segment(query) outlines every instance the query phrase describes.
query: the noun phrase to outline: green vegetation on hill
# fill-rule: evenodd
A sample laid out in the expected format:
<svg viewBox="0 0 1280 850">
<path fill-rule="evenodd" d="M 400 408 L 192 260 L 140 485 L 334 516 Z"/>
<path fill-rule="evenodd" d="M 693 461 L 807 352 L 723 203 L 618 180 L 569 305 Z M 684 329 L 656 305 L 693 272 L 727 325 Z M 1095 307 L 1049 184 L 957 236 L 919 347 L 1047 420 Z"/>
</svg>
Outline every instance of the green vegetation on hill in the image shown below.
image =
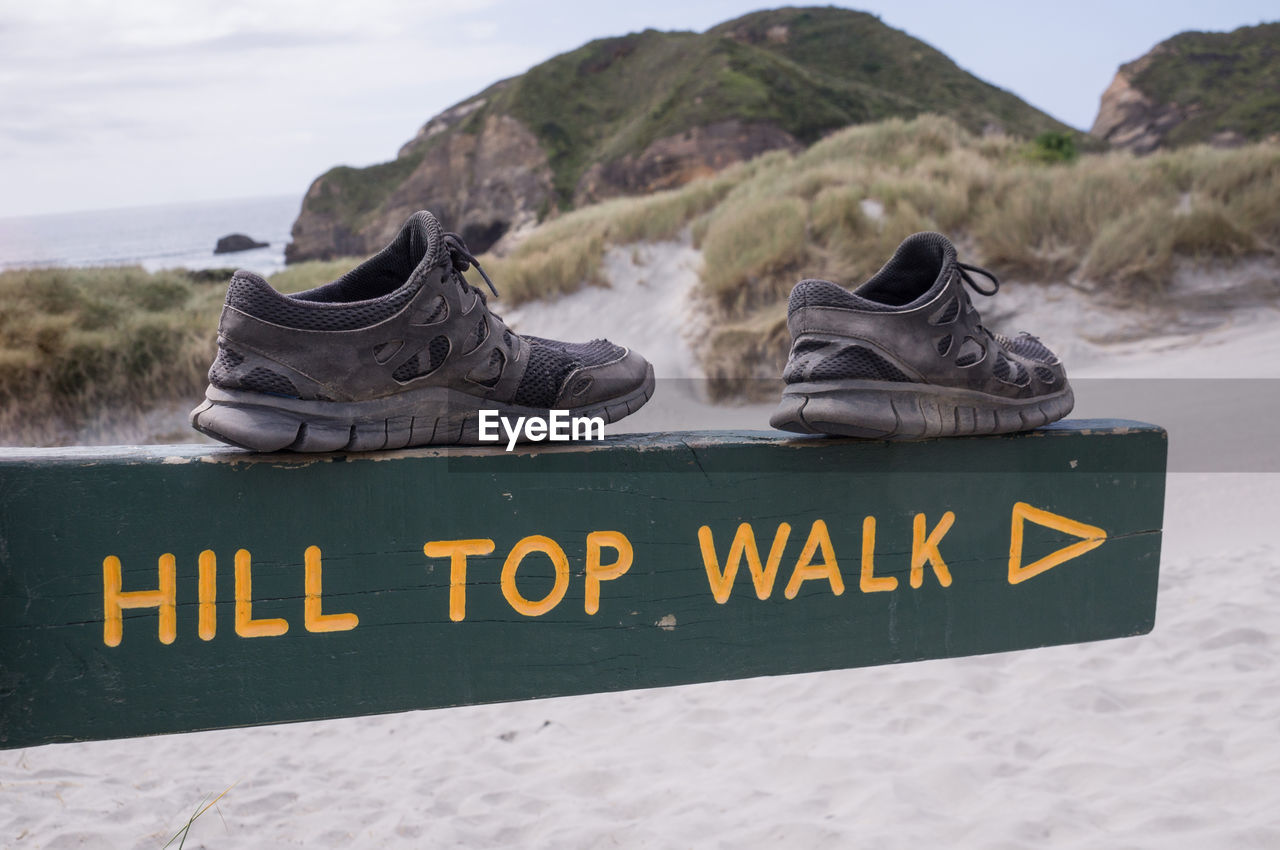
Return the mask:
<svg viewBox="0 0 1280 850">
<path fill-rule="evenodd" d="M 306 197 L 305 202 L 312 211 L 336 216 L 347 227 L 355 227 L 362 217 L 375 210 L 415 169 L 425 154 L 425 148 L 420 148 L 392 161 L 363 168 L 339 166 L 326 172 L 315 195 Z"/>
<path fill-rule="evenodd" d="M 866 13 L 823 7 L 789 8 L 754 13 L 720 25 L 705 33 L 647 31 L 594 41 L 537 65 L 518 77 L 498 83 L 466 102 L 485 101 L 482 107 L 431 140 L 408 145 L 401 159 L 416 156 L 447 133 L 476 132 L 488 115 L 511 114 L 533 131 L 548 156 L 561 209 L 571 208 L 578 181 L 590 166 L 641 153 L 655 140 L 727 119 L 776 125 L 807 146 L 837 128 L 898 116 L 907 118 L 928 112 L 947 114 L 975 133 L 991 125 L 1022 137 L 1070 129 L 1009 93 L 977 79 L 933 48 Z M 398 160 L 364 169 L 336 168 L 324 176 L 340 181 L 342 190 L 314 203 L 345 205 L 340 216 L 350 224 L 385 200 L 413 167 Z"/>
<path fill-rule="evenodd" d="M 775 124 L 807 146 L 835 129 L 894 116 L 910 117 L 927 112 L 949 115 L 975 133 L 995 124 L 1009 133 L 1029 137 L 1044 131 L 1069 129 L 1009 93 L 976 79 L 931 47 L 865 13 L 828 7 L 772 10 L 750 14 L 700 34 L 653 31 L 596 41 L 534 67 L 496 95 L 487 108 L 509 111 L 534 130 L 550 154 L 556 185 L 566 206 L 586 166 L 639 153 L 656 140 L 726 119 Z"/>
<path fill-rule="evenodd" d="M 804 102 L 800 108 L 814 108 L 813 98 L 826 100 L 844 113 L 839 124 L 815 123 L 808 129 L 798 124 L 796 135 L 807 144 L 835 127 L 927 113 L 946 114 L 974 133 L 994 123 L 1007 133 L 1028 138 L 1046 130 L 1064 131 L 1068 128 L 1006 91 L 986 83 L 958 67 L 950 58 L 918 39 L 883 24 L 875 15 L 828 7 L 762 11 L 722 24 L 707 33 L 709 37 L 734 38 L 764 54 L 771 54 L 795 68 L 811 85 L 794 91 Z M 771 36 L 785 28 L 785 38 Z M 757 75 L 768 83 L 767 70 Z"/>
<path fill-rule="evenodd" d="M 1147 56 L 1121 68 L 1122 72 L 1138 68 L 1132 79 L 1135 87 L 1159 104 L 1176 104 L 1190 110 L 1187 119 L 1169 132 L 1167 144 L 1176 145 L 1207 141 L 1216 133 L 1227 131 L 1237 133 L 1247 140 L 1257 140 L 1280 132 L 1280 22 L 1242 28 L 1226 33 L 1186 32 L 1165 41 Z"/>
</svg>

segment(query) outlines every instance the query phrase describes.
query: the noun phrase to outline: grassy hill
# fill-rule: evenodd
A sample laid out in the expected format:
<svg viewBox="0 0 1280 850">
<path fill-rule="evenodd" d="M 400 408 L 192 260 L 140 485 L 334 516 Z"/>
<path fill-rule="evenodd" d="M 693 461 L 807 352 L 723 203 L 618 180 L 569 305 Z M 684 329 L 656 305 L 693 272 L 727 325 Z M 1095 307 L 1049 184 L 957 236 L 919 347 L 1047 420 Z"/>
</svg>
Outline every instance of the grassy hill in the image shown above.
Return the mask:
<svg viewBox="0 0 1280 850">
<path fill-rule="evenodd" d="M 1196 113 L 1169 133 L 1169 143 L 1174 145 L 1208 141 L 1216 132 L 1227 131 L 1238 133 L 1249 141 L 1280 132 L 1280 22 L 1251 27 L 1243 27 L 1228 33 L 1187 32 L 1167 40 L 1149 63 L 1134 75 L 1134 85 L 1157 101 L 1197 106 Z"/>
<path fill-rule="evenodd" d="M 981 81 L 926 44 L 864 13 L 829 7 L 781 9 L 750 14 L 700 33 L 647 31 L 594 41 L 492 86 L 430 120 L 394 161 L 361 169 L 338 167 L 319 177 L 308 193 L 295 230 L 290 260 L 332 256 L 352 250 L 371 251 L 405 210 L 427 205 L 442 210 L 447 224 L 485 248 L 507 228 L 594 200 L 671 186 L 774 148 L 802 149 L 843 126 L 930 113 L 946 115 L 974 133 L 993 128 L 1029 139 L 1045 131 L 1070 132 L 1068 128 L 1008 92 Z M 521 179 L 492 174 L 486 149 L 510 149 L 500 161 L 520 165 Z M 713 130 L 688 142 L 690 132 L 708 128 Z M 457 183 L 460 169 L 473 174 Z"/>
<path fill-rule="evenodd" d="M 1127 132 L 1145 148 L 1172 147 L 1203 142 L 1234 143 L 1259 140 L 1280 133 L 1280 22 L 1240 28 L 1228 33 L 1186 32 L 1167 39 L 1143 57 L 1121 67 L 1112 86 L 1104 97 L 1095 134 L 1123 137 Z"/>
<path fill-rule="evenodd" d="M 726 119 L 773 123 L 806 146 L 839 127 L 931 112 L 949 116 L 975 133 L 990 125 L 1024 137 L 1067 128 L 1009 93 L 977 79 L 927 44 L 888 26 L 870 14 L 829 7 L 761 11 L 720 25 L 702 34 L 654 31 L 595 41 L 536 66 L 495 93 L 487 108 L 509 112 L 532 128 L 549 154 L 561 205 L 570 207 L 577 182 L 586 166 L 639 153 L 658 139 Z"/>
</svg>

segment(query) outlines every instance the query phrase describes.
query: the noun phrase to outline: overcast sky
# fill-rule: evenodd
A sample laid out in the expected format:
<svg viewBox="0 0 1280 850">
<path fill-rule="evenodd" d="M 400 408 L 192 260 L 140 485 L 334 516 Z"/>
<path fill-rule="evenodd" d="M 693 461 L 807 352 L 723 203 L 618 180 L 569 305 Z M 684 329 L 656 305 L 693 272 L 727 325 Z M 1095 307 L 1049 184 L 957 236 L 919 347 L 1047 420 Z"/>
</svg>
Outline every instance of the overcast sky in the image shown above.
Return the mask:
<svg viewBox="0 0 1280 850">
<path fill-rule="evenodd" d="M 743 0 L 650 0 L 646 2 L 478 0 L 375 0 L 326 4 L 317 0 L 0 0 L 0 216 L 279 194 L 302 195 L 313 178 L 335 164 L 365 165 L 389 159 L 429 116 L 494 82 L 591 39 L 647 28 L 699 30 L 764 6 Z M 903 0 L 850 3 L 929 43 L 981 78 L 1011 91 L 1070 125 L 1087 130 L 1116 68 L 1170 35 L 1189 29 L 1223 30 L 1280 18 L 1275 0 L 1133 2 L 1088 0 L 1066 3 Z"/>
</svg>

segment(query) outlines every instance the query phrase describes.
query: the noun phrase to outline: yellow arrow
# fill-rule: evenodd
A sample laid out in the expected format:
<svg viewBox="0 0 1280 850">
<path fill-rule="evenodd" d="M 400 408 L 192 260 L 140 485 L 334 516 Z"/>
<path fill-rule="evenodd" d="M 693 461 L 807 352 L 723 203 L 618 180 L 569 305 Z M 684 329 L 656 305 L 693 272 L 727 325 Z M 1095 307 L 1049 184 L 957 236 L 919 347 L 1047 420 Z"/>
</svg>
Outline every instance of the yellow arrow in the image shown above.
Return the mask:
<svg viewBox="0 0 1280 850">
<path fill-rule="evenodd" d="M 1105 530 L 1033 506 L 1024 502 L 1018 502 L 1013 505 L 1008 576 L 1009 584 L 1017 584 L 1098 547 L 1106 540 L 1107 534 Z M 1022 565 L 1024 520 L 1029 520 L 1044 527 L 1082 538 L 1079 542 L 1071 544 L 1025 566 Z"/>
</svg>

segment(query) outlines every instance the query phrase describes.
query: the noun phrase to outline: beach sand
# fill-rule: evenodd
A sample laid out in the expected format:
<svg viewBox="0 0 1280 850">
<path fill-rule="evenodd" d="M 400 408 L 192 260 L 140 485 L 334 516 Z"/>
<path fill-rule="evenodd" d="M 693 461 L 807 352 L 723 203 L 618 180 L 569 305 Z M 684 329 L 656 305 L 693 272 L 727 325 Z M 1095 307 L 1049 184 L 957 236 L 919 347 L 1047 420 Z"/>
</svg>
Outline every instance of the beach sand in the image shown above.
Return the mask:
<svg viewBox="0 0 1280 850">
<path fill-rule="evenodd" d="M 957 660 L 373 717 L 0 752 L 0 845 L 16 848 L 160 848 L 205 796 L 231 789 L 192 829 L 185 847 L 687 847 L 1280 848 L 1280 551 L 1274 530 L 1280 478 L 1232 462 L 1215 467 L 1196 444 L 1170 473 L 1157 624 L 1150 636 Z M 641 287 L 620 271 L 613 285 L 634 289 L 619 306 L 619 292 L 586 291 L 560 311 L 536 304 L 509 313 L 518 328 L 571 337 L 572 321 L 654 354 L 665 374 L 696 378 L 696 365 L 681 346 L 690 275 L 696 274 L 697 252 L 676 242 L 609 260 L 663 283 Z M 1251 377 L 1255 393 L 1269 391 L 1279 370 L 1280 322 L 1273 312 L 1167 339 L 1065 346 L 1080 358 L 1082 408 L 1125 406 L 1085 391 L 1113 380 L 1195 378 L 1194 388 L 1219 378 Z M 692 383 L 689 396 L 633 417 L 645 428 L 766 427 L 768 406 L 714 407 L 701 402 Z M 1018 310 L 1018 324 L 1036 331 L 1035 309 Z M 1180 451 L 1178 428 L 1170 427 L 1174 455 Z M 1176 409 L 1199 407 L 1184 395 Z M 1210 410 L 1199 422 L 1223 421 Z"/>
</svg>

